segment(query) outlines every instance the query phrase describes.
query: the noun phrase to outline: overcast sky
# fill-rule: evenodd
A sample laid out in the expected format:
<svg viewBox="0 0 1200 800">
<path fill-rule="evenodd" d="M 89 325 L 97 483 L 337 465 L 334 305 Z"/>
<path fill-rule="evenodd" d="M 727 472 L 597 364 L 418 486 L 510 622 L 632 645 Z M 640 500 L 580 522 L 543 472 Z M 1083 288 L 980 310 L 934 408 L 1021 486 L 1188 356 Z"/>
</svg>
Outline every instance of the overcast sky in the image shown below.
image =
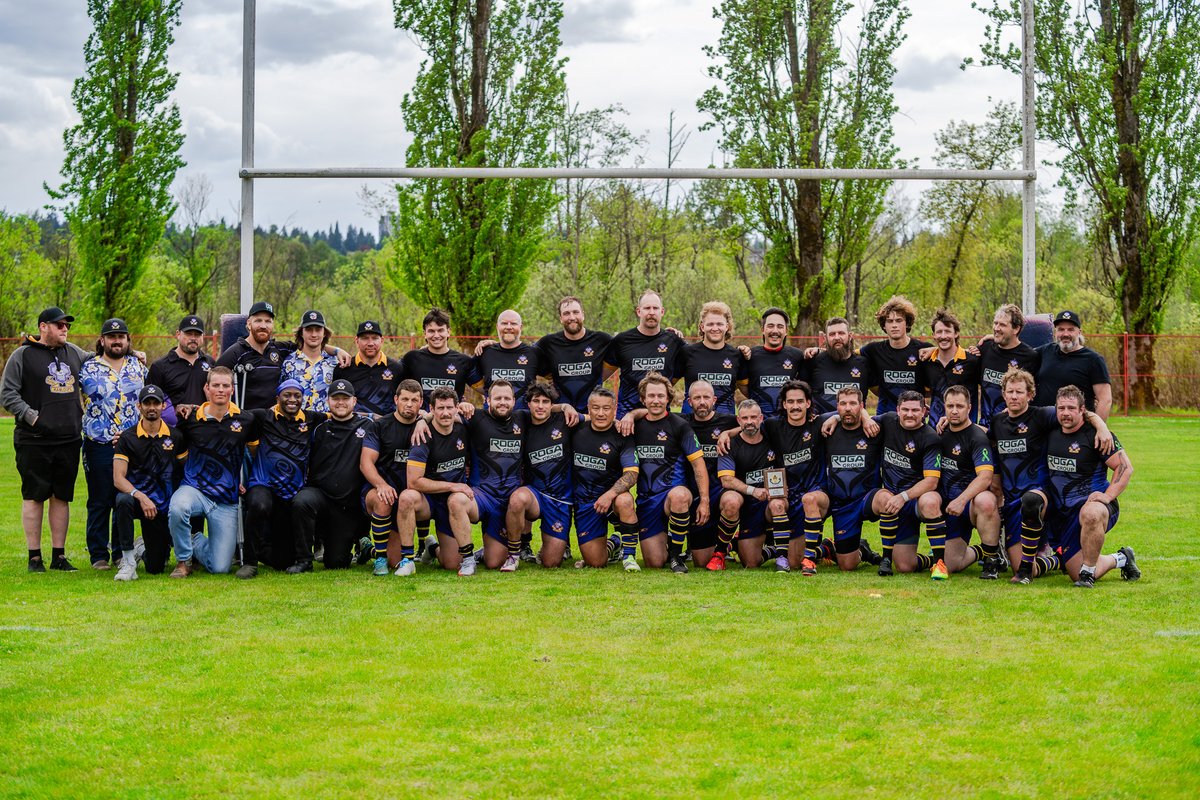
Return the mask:
<svg viewBox="0 0 1200 800">
<path fill-rule="evenodd" d="M 257 166 L 402 166 L 406 141 L 398 104 L 414 78 L 421 54 L 413 43 L 394 28 L 391 0 L 258 0 Z M 665 166 L 667 117 L 672 110 L 691 135 L 677 166 L 704 166 L 716 159 L 715 134 L 697 130 L 706 119 L 696 111 L 696 99 L 711 83 L 702 46 L 717 43 L 720 23 L 712 17 L 712 0 L 566 0 L 562 27 L 571 100 L 586 109 L 621 103 L 628 110 L 627 125 L 647 136 L 645 166 Z M 82 46 L 90 29 L 83 0 L 0 0 L 0 208 L 12 214 L 36 210 L 49 201 L 41 184 L 60 181 L 62 130 L 75 120 L 69 89 L 83 69 Z M 992 100 L 1020 101 L 1020 79 L 997 70 L 957 69 L 963 57 L 977 53 L 985 22 L 966 0 L 912 0 L 907 42 L 898 53 L 896 137 L 903 156 L 933 167 L 934 133 L 953 119 L 983 122 Z M 239 196 L 242 0 L 186 0 L 170 65 L 180 73 L 177 95 L 187 137 L 182 154 L 188 165 L 179 175 L 206 174 L 215 186 L 209 214 L 234 220 Z M 256 181 L 256 223 L 324 229 L 335 221 L 375 229 L 374 215 L 358 199 L 362 184 L 351 181 Z"/>
</svg>

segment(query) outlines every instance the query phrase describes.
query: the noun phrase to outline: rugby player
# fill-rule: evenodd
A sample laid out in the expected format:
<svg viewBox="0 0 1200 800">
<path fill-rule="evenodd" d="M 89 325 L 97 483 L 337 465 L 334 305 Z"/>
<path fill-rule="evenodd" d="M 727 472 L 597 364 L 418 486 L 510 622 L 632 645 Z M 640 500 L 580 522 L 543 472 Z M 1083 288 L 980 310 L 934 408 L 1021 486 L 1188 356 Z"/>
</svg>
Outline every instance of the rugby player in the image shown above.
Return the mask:
<svg viewBox="0 0 1200 800">
<path fill-rule="evenodd" d="M 510 383 L 496 379 L 489 390 L 486 408 L 466 422 L 472 459 L 469 478 L 472 495 L 456 494 L 448 500 L 452 516 L 458 512 L 465 513 L 471 523 L 480 523 L 483 532 L 484 562 L 487 568 L 511 573 L 517 569 L 526 512 L 532 496 L 527 492 L 517 493 L 518 488 L 522 486 L 522 465 L 524 453 L 524 415 L 514 415 L 515 398 Z"/>
<path fill-rule="evenodd" d="M 979 422 L 986 425 L 996 412 L 1002 412 L 1005 407 L 1004 393 L 1001 384 L 1005 374 L 1015 366 L 1035 376 L 1039 370 L 1041 358 L 1037 350 L 1020 341 L 1019 335 L 1025 324 L 1025 319 L 1019 305 L 1005 304 L 999 307 L 993 317 L 992 338 L 981 340 L 978 346 L 981 389 Z"/>
<path fill-rule="evenodd" d="M 635 424 L 634 439 L 639 467 L 637 507 L 643 558 L 647 566 L 653 568 L 667 567 L 679 575 L 688 571 L 683 558 L 683 551 L 692 519 L 691 508 L 693 495 L 686 485 L 686 464 L 690 462 L 699 500 L 695 512 L 695 523 L 702 526 L 710 517 L 709 476 L 694 432 L 683 418 L 669 411 L 675 393 L 669 379 L 652 371 L 638 383 L 638 396 L 648 413 Z"/>
<path fill-rule="evenodd" d="M 691 410 L 680 415 L 691 427 L 702 452 L 709 481 L 709 509 L 718 507 L 723 489 L 721 481 L 716 479 L 720 449 L 720 443 L 723 439 L 728 447 L 728 432 L 736 433 L 740 429 L 735 415 L 716 412 L 714 388 L 706 381 L 696 380 L 689 387 L 689 404 Z M 688 531 L 688 547 L 693 563 L 706 566 L 713 556 L 717 543 L 717 514 L 710 514 L 708 520 L 702 524 L 694 522 Z M 693 493 L 693 506 L 691 512 L 694 518 L 700 495 L 694 479 L 694 472 L 688 470 L 688 489 Z M 644 409 L 635 413 L 644 415 Z"/>
<path fill-rule="evenodd" d="M 938 490 L 942 498 L 946 527 L 945 561 L 949 573 L 959 572 L 977 561 L 981 563 L 981 579 L 996 580 L 1003 565 L 999 552 L 1000 519 L 995 495 L 990 491 L 995 468 L 992 450 L 986 430 L 970 421 L 971 398 L 967 387 L 952 385 L 943 393 L 943 407 L 947 424 L 941 435 L 941 472 Z M 970 545 L 971 528 L 979 530 L 981 545 Z"/>
<path fill-rule="evenodd" d="M 427 441 L 412 446 L 409 455 L 407 473 L 407 488 L 397 501 L 399 528 L 410 524 L 414 529 L 419 521 L 433 521 L 439 545 L 426 551 L 435 554 L 443 568 L 457 570 L 460 576 L 474 576 L 476 563 L 466 502 L 474 499 L 474 490 L 465 482 L 468 475 L 469 439 L 465 425 L 458 421 L 458 397 L 450 386 L 438 386 L 430 394 L 430 431 Z"/>
<path fill-rule="evenodd" d="M 365 320 L 358 324 L 355 337 L 356 353 L 350 364 L 344 367 L 340 366 L 334 370 L 333 379 L 346 379 L 354 386 L 356 398 L 356 412 L 371 418 L 384 417 L 394 412 L 396 385 L 404 377 L 403 366 L 400 360 L 387 357 L 382 350 L 382 326 L 375 320 Z"/>
<path fill-rule="evenodd" d="M 741 431 L 730 440 L 729 452 L 719 458 L 717 476 L 723 488 L 719 503 L 718 541 L 713 555 L 707 564 L 707 569 L 717 571 L 725 569 L 725 559 L 733 538 L 737 535 L 739 559 L 745 568 L 758 568 L 767 558 L 776 557 L 776 571 L 785 572 L 790 570 L 786 552 L 786 535 L 783 549 L 764 551 L 768 497 L 765 481 L 765 471 L 777 466 L 777 454 L 762 432 L 763 415 L 759 404 L 750 398 L 738 404 L 737 421 Z"/>
<path fill-rule="evenodd" d="M 716 301 L 709 301 L 701 309 L 699 324 L 701 341 L 685 345 L 680 352 L 678 370 L 684 381 L 685 390 L 690 396 L 690 386 L 697 381 L 706 381 L 715 393 L 715 410 L 722 414 L 732 415 L 734 410 L 735 392 L 738 388 L 745 389 L 744 370 L 745 362 L 739 350 L 728 343 L 732 335 L 732 316 L 728 304 Z M 688 412 L 691 406 L 685 401 L 683 412 Z"/>
<path fill-rule="evenodd" d="M 536 345 L 543 368 L 542 373 L 550 377 L 563 403 L 569 404 L 581 414 L 588 410 L 592 391 L 607 377 L 603 360 L 612 337 L 608 333 L 587 329 L 584 324 L 584 313 L 581 302 L 577 297 L 568 296 L 559 301 L 559 319 L 563 330 L 539 338 Z"/>
<path fill-rule="evenodd" d="M 517 399 L 516 409 L 525 409 L 525 391 L 539 375 L 548 374 L 549 370 L 542 368 L 540 353 L 533 345 L 520 341 L 524 323 L 519 313 L 510 309 L 500 313 L 496 325 L 498 341 L 481 341 L 476 349 L 469 384 L 485 397 L 489 394 L 491 385 L 497 380 L 505 380 L 510 384 Z"/>
<path fill-rule="evenodd" d="M 824 349 L 810 348 L 805 351 L 806 362 L 803 370 L 808 376 L 808 382 L 813 392 L 812 404 L 814 413 L 821 415 L 833 412 L 837 407 L 837 394 L 843 388 L 854 385 L 865 398 L 868 386 L 868 365 L 866 359 L 854 350 L 854 344 L 848 321 L 842 317 L 832 317 L 826 322 L 824 330 L 825 344 Z"/>
<path fill-rule="evenodd" d="M 558 567 L 569 552 L 572 510 L 570 427 L 578 422 L 578 416 L 572 407 L 555 405 L 557 395 L 553 387 L 544 380 L 535 380 L 524 393 L 528 411 L 516 411 L 524 427 L 524 468 L 525 485 L 515 490 L 510 501 L 510 508 L 523 509 L 522 530 L 535 520 L 541 520 L 541 547 L 538 560 L 544 567 Z M 603 566 L 608 557 L 604 553 L 599 563 L 592 566 Z"/>
<path fill-rule="evenodd" d="M 310 310 L 304 313 L 301 324 L 295 334 L 296 349 L 285 358 L 281 370 L 281 380 L 293 380 L 301 386 L 302 401 L 301 410 L 322 413 L 329 412 L 328 393 L 329 387 L 338 364 L 337 358 L 325 350 L 331 336 L 331 330 L 327 327 L 322 312 Z"/>
<path fill-rule="evenodd" d="M 973 400 L 978 394 L 980 375 L 980 358 L 969 353 L 959 345 L 960 323 L 957 317 L 946 309 L 939 309 L 934 316 L 931 327 L 936 346 L 921 360 L 919 381 L 929 396 L 928 415 L 930 424 L 935 425 L 945 415 L 943 401 L 944 392 L 951 386 L 962 386 L 970 393 L 969 399 Z M 978 422 L 977 407 L 972 403 L 970 422 Z"/>
<path fill-rule="evenodd" d="M 394 411 L 375 419 L 367 429 L 361 452 L 360 469 L 367 483 L 363 489 L 363 507 L 370 517 L 370 529 L 375 555 L 373 574 L 379 576 L 387 575 L 391 566 L 395 564 L 397 576 L 412 576 L 416 570 L 414 558 L 415 525 L 414 508 L 420 498 L 416 492 L 404 493 L 407 486 L 407 468 L 414 432 L 419 419 L 423 396 L 420 384 L 412 379 L 405 379 L 395 384 Z M 391 537 L 394 519 L 397 537 Z"/>
<path fill-rule="evenodd" d="M 906 297 L 896 295 L 891 298 L 876 312 L 875 319 L 887 336 L 887 340 L 872 342 L 864 346 L 861 351 L 869 366 L 869 381 L 876 391 L 879 399 L 876 414 L 892 413 L 897 409 L 899 394 L 904 391 L 919 389 L 918 369 L 921 350 L 933 346 L 929 343 L 913 339 L 909 335 L 915 321 L 916 311 L 914 306 Z"/>
<path fill-rule="evenodd" d="M 1036 378 L 1038 392 L 1034 402 L 1038 405 L 1049 406 L 1056 404 L 1058 389 L 1073 384 L 1083 392 L 1086 400 L 1085 409 L 1094 411 L 1106 421 L 1112 408 L 1112 386 L 1106 362 L 1102 355 L 1085 346 L 1081 319 L 1075 312 L 1063 310 L 1054 319 L 1054 340 L 1038 349 L 1041 359 Z"/>
<path fill-rule="evenodd" d="M 1063 562 L 1063 567 L 1078 588 L 1092 588 L 1097 580 L 1112 569 L 1119 569 L 1124 580 L 1137 580 L 1142 576 L 1130 547 L 1122 547 L 1112 554 L 1101 555 L 1107 532 L 1116 525 L 1119 517 L 1118 498 L 1129 484 L 1133 471 L 1131 462 L 1117 439 L 1113 438 L 1114 451 L 1106 456 L 1095 444 L 1097 431 L 1085 418 L 1085 395 L 1078 387 L 1067 386 L 1058 390 L 1055 408 L 1058 426 L 1049 433 L 1046 451 L 1048 474 L 1048 511 L 1046 519 L 1051 538 Z"/>
<path fill-rule="evenodd" d="M 450 334 L 450 316 L 440 308 L 433 308 L 425 315 L 422 324 L 426 346 L 406 353 L 402 359 L 403 372 L 405 376 L 416 380 L 421 384 L 426 407 L 431 408 L 431 395 L 435 388 L 446 387 L 452 390 L 460 403 L 460 409 L 465 419 L 471 414 L 474 407 L 467 403 L 461 403 L 472 366 L 472 358 L 449 347 Z"/>
<path fill-rule="evenodd" d="M 800 564 L 802 576 L 815 576 L 817 563 L 820 559 L 822 522 L 828 513 L 830 501 L 825 488 L 825 457 L 820 425 L 811 415 L 812 388 L 805 381 L 793 380 L 784 384 L 780 391 L 783 415 L 766 421 L 762 429 L 786 474 L 787 498 L 771 498 L 768 503 L 768 512 L 776 546 L 780 547 L 780 538 L 786 538 L 787 564 Z"/>
<path fill-rule="evenodd" d="M 837 412 L 822 417 L 823 425 L 830 420 L 834 421 L 833 429 L 826 436 L 824 444 L 829 512 L 834 530 L 833 555 L 841 571 L 854 571 L 865 558 L 861 533 L 863 521 L 879 519 L 874 509 L 874 501 L 879 492 L 882 436 L 868 434 L 864 420 L 863 393 L 857 386 L 845 386 L 837 392 Z M 808 516 L 812 508 L 806 506 L 806 531 L 811 530 Z"/>
<path fill-rule="evenodd" d="M 574 526 L 583 561 L 587 566 L 600 567 L 613 556 L 619 545 L 622 565 L 627 573 L 641 570 L 635 558 L 639 531 L 635 506 L 630 490 L 637 482 L 639 472 L 633 440 L 619 433 L 615 426 L 616 398 L 608 388 L 598 387 L 590 395 L 587 406 L 587 423 L 574 428 L 570 436 L 573 464 Z M 601 546 L 601 542 L 607 540 L 608 525 L 611 521 L 618 531 L 618 545 Z"/>
<path fill-rule="evenodd" d="M 198 316 L 188 315 L 181 320 L 175 335 L 177 346 L 150 365 L 146 382 L 159 387 L 167 399 L 161 415 L 162 420 L 170 425 L 176 425 L 179 419 L 186 417 L 204 400 L 203 388 L 207 373 L 216 363 L 204 350 L 204 323 Z"/>
<path fill-rule="evenodd" d="M 613 337 L 604 358 L 605 367 L 620 371 L 617 417 L 622 419 L 641 404 L 639 392 L 641 380 L 652 372 L 672 384 L 679 378 L 677 371 L 679 354 L 686 343 L 674 332 L 661 326 L 664 310 L 660 296 L 656 292 L 646 291 L 639 299 L 636 311 L 638 325 Z"/>
<path fill-rule="evenodd" d="M 778 397 L 782 386 L 790 380 L 800 377 L 804 356 L 803 351 L 786 343 L 790 324 L 790 316 L 782 308 L 772 307 L 764 311 L 761 318 L 762 345 L 757 345 L 752 348 L 745 368 L 746 396 L 756 401 L 765 417 L 777 416 L 778 409 Z"/>
</svg>

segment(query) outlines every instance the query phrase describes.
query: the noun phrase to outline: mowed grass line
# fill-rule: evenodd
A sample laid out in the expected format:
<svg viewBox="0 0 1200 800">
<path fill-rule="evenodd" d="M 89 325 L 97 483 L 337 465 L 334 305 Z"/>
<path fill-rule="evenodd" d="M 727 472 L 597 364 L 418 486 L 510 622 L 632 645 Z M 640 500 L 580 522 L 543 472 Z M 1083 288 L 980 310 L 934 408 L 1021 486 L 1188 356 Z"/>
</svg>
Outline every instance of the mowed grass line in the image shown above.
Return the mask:
<svg viewBox="0 0 1200 800">
<path fill-rule="evenodd" d="M 372 578 L 365 569 L 291 577 L 265 571 L 255 582 L 203 575 L 184 582 L 144 575 L 133 585 L 116 586 L 110 573 L 26 575 L 9 421 L 0 428 L 0 752 L 0 795 L 36 797 L 391 797 L 598 796 L 1045 797 L 1195 797 L 1200 787 L 1200 632 L 1194 539 L 1200 422 L 1113 419 L 1136 467 L 1109 550 L 1126 543 L 1137 549 L 1146 577 L 1134 585 L 1109 575 L 1091 592 L 1078 591 L 1058 576 L 1023 587 L 978 581 L 975 570 L 938 586 L 922 576 L 841 575 L 827 568 L 814 580 L 733 569 L 726 574 L 547 570 L 524 566 L 516 575 L 482 574 L 470 580 L 423 568 L 415 580 Z M 82 480 L 73 514 L 69 551 L 84 563 Z"/>
</svg>

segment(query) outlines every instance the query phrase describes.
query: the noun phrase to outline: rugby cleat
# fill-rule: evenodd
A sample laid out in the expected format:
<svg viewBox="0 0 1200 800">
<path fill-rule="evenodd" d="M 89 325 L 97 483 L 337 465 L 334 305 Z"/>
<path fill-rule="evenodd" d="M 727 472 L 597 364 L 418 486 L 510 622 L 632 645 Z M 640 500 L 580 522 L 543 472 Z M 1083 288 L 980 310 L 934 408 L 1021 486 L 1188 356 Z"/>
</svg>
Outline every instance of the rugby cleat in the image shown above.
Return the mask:
<svg viewBox="0 0 1200 800">
<path fill-rule="evenodd" d="M 461 577 L 469 577 L 475 575 L 476 567 L 476 561 L 473 555 L 463 558 L 457 573 Z"/>
<path fill-rule="evenodd" d="M 949 577 L 949 572 L 943 560 L 939 559 L 934 565 L 931 570 L 930 577 L 934 580 L 947 580 Z"/>
<path fill-rule="evenodd" d="M 430 533 L 422 540 L 424 545 L 420 557 L 422 563 L 430 565 L 437 563 L 437 554 L 439 543 L 436 535 Z"/>
<path fill-rule="evenodd" d="M 1074 586 L 1078 588 L 1084 588 L 1089 589 L 1094 588 L 1096 579 L 1093 570 L 1082 568 L 1079 571 L 1079 578 L 1074 582 Z"/>
<path fill-rule="evenodd" d="M 778 573 L 789 573 L 791 570 L 790 564 L 787 557 L 780 555 L 775 560 L 775 571 Z"/>
<path fill-rule="evenodd" d="M 1027 585 L 1032 582 L 1032 566 L 1023 562 L 1009 582 L 1016 584 Z"/>
<path fill-rule="evenodd" d="M 292 575 L 296 575 L 313 572 L 313 562 L 307 561 L 299 561 L 288 567 L 283 571 L 287 574 Z"/>
<path fill-rule="evenodd" d="M 688 568 L 681 555 L 671 555 L 666 566 L 675 574 L 685 574 L 688 572 Z"/>
<path fill-rule="evenodd" d="M 131 561 L 121 560 L 116 574 L 113 580 L 124 582 L 136 580 L 138 578 L 136 566 L 136 561 Z"/>
<path fill-rule="evenodd" d="M 634 556 L 630 555 L 628 556 L 624 556 L 621 562 L 625 572 L 637 572 L 641 570 L 641 568 Z"/>
<path fill-rule="evenodd" d="M 373 576 L 386 576 L 390 572 L 386 556 L 379 556 L 374 559 L 373 572 Z"/>
<path fill-rule="evenodd" d="M 726 569 L 726 558 L 725 553 L 715 552 L 706 565 L 706 569 L 710 571 L 722 571 Z"/>
<path fill-rule="evenodd" d="M 892 559 L 884 557 L 881 560 L 878 566 L 877 574 L 882 577 L 889 577 L 894 575 Z"/>
<path fill-rule="evenodd" d="M 515 572 L 519 565 L 520 561 L 516 555 L 510 553 L 500 568 L 500 572 L 508 573 Z"/>
<path fill-rule="evenodd" d="M 810 559 L 806 558 L 801 561 L 801 575 L 805 577 L 811 577 L 817 575 L 817 568 L 815 563 Z"/>
<path fill-rule="evenodd" d="M 532 550 L 530 543 L 522 543 L 519 555 L 520 560 L 527 563 L 537 563 L 537 557 Z"/>
<path fill-rule="evenodd" d="M 1119 549 L 1119 552 L 1125 556 L 1126 562 L 1125 566 L 1121 567 L 1120 571 L 1123 579 L 1129 581 L 1135 581 L 1141 578 L 1141 572 L 1136 563 L 1133 549 L 1127 546 Z"/>
<path fill-rule="evenodd" d="M 364 536 L 358 542 L 357 555 L 355 561 L 356 564 L 363 565 L 373 560 L 374 549 L 374 545 L 370 537 Z"/>
<path fill-rule="evenodd" d="M 415 575 L 416 567 L 414 560 L 408 557 L 403 557 L 399 563 L 394 573 L 395 576 L 405 577 Z M 385 561 L 385 574 L 386 572 L 386 559 Z"/>
<path fill-rule="evenodd" d="M 875 566 L 879 566 L 883 559 L 882 555 L 875 552 L 865 540 L 860 541 L 860 552 L 861 560 L 866 562 L 871 565 Z"/>
<path fill-rule="evenodd" d="M 1002 564 L 998 557 L 989 557 L 982 560 L 980 579 L 987 580 L 997 580 Z"/>
</svg>

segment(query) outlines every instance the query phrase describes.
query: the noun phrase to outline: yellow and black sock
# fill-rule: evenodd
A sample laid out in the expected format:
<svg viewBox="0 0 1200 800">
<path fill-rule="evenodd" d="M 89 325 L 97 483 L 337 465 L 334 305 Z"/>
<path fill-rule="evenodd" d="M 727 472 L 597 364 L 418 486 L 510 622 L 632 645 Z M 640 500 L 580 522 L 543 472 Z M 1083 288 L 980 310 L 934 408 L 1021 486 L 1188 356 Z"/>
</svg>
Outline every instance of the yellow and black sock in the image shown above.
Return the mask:
<svg viewBox="0 0 1200 800">
<path fill-rule="evenodd" d="M 473 557 L 474 549 L 473 543 L 469 543 L 459 546 L 458 551 L 460 555 L 464 560 Z"/>
<path fill-rule="evenodd" d="M 622 557 L 632 557 L 636 556 L 636 551 L 639 535 L 639 529 L 637 523 L 618 523 L 617 529 L 620 534 L 620 538 L 622 553 Z"/>
<path fill-rule="evenodd" d="M 414 545 L 401 545 L 401 553 L 402 559 L 406 558 L 410 560 L 414 558 Z"/>
<path fill-rule="evenodd" d="M 382 516 L 371 514 L 370 523 L 370 532 L 376 558 L 386 556 L 387 543 L 392 529 L 392 523 L 390 515 Z"/>
<path fill-rule="evenodd" d="M 668 520 L 668 553 L 673 556 L 681 556 L 685 545 L 690 521 L 690 515 L 686 513 L 682 514 L 670 513 Z"/>
<path fill-rule="evenodd" d="M 729 551 L 731 543 L 737 534 L 739 521 L 738 519 L 729 519 L 724 514 L 720 514 L 718 519 L 716 552 L 726 555 Z"/>
<path fill-rule="evenodd" d="M 791 526 L 790 519 L 786 513 L 782 515 L 773 515 L 770 519 L 770 524 L 773 542 L 776 550 L 785 554 L 787 553 L 791 535 Z"/>
<path fill-rule="evenodd" d="M 1022 563 L 1034 563 L 1037 552 L 1040 546 L 1043 526 L 1040 520 L 1026 520 L 1023 515 L 1021 529 Z"/>
<path fill-rule="evenodd" d="M 805 546 L 804 556 L 815 563 L 818 562 L 823 519 L 817 518 L 811 518 L 806 516 L 804 524 Z"/>
<path fill-rule="evenodd" d="M 931 556 L 918 553 L 916 557 L 917 570 L 921 570 L 922 571 L 931 569 L 936 562 Z"/>
<path fill-rule="evenodd" d="M 621 549 L 621 538 L 619 534 L 613 533 L 607 537 L 606 541 L 607 549 L 607 559 L 612 560 Z"/>
<path fill-rule="evenodd" d="M 981 560 L 985 558 L 999 558 L 999 544 L 993 544 L 981 543 L 980 547 L 981 549 Z"/>
<path fill-rule="evenodd" d="M 1035 577 L 1048 574 L 1061 568 L 1061 560 L 1058 554 L 1053 553 L 1047 556 L 1037 556 L 1034 560 L 1034 569 L 1033 573 Z"/>
<path fill-rule="evenodd" d="M 899 522 L 898 515 L 882 515 L 879 524 L 881 539 L 882 558 L 892 560 L 894 546 L 896 541 Z"/>
<path fill-rule="evenodd" d="M 945 533 L 946 527 L 944 517 L 939 516 L 930 520 L 927 520 L 925 524 L 926 533 L 931 549 L 934 562 L 940 561 L 944 561 L 945 555 Z"/>
<path fill-rule="evenodd" d="M 507 552 L 511 556 L 516 556 L 520 554 L 522 548 L 524 536 L 516 540 L 510 539 L 506 539 Z"/>
</svg>

